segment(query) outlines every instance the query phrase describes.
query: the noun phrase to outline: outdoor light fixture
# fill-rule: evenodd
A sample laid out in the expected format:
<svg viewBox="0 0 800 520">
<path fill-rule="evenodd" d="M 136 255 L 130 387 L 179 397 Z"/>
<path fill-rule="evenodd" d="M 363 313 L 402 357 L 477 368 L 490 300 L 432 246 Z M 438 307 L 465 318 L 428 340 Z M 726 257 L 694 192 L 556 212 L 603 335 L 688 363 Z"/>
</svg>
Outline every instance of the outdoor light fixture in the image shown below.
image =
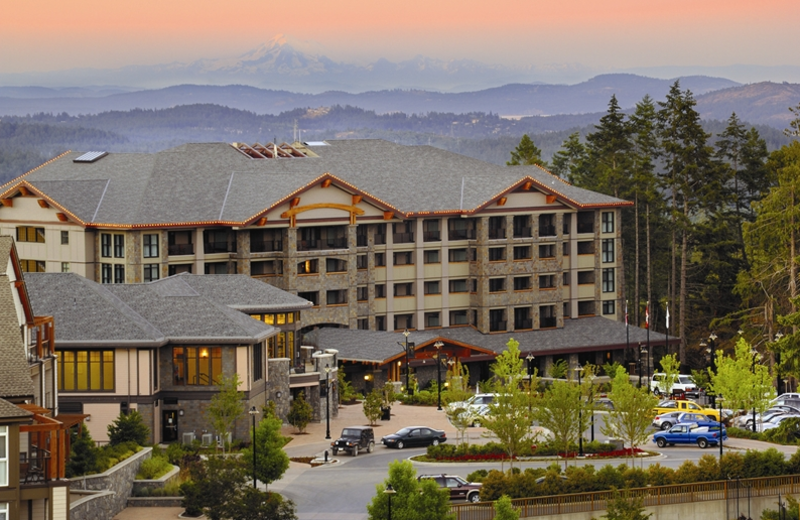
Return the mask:
<svg viewBox="0 0 800 520">
<path fill-rule="evenodd" d="M 330 430 L 330 372 L 333 370 L 327 363 L 325 367 L 326 379 L 326 426 L 326 439 L 331 439 Z"/>
<path fill-rule="evenodd" d="M 576 370 L 578 378 L 579 392 L 579 430 L 580 428 L 579 437 L 579 456 L 582 457 L 584 456 L 583 447 L 583 435 L 582 412 L 582 396 L 580 391 L 581 381 L 581 375 L 584 369 L 580 364 L 578 364 Z"/>
<path fill-rule="evenodd" d="M 441 341 L 437 341 L 433 346 L 435 347 L 437 352 L 435 356 L 437 367 L 437 410 L 440 411 L 442 410 L 441 403 L 441 356 L 440 358 L 441 349 L 444 345 Z"/>
<path fill-rule="evenodd" d="M 410 333 L 406 327 L 402 333 L 405 339 L 404 343 L 397 343 L 404 348 L 406 361 L 406 389 L 409 396 L 412 395 L 412 392 L 410 384 L 410 376 L 409 351 L 410 345 L 412 349 L 415 344 L 409 344 L 408 339 Z"/>
<path fill-rule="evenodd" d="M 392 484 L 387 484 L 386 489 L 382 492 L 387 495 L 388 495 L 388 520 L 392 520 L 392 512 L 391 505 L 392 495 L 396 494 L 396 492 L 391 485 Z"/>
<path fill-rule="evenodd" d="M 253 450 L 253 488 L 256 489 L 256 473 L 257 467 L 256 454 L 257 450 L 256 437 L 256 416 L 259 412 L 255 406 L 252 406 L 248 413 L 252 416 L 253 430 L 252 438 Z"/>
</svg>

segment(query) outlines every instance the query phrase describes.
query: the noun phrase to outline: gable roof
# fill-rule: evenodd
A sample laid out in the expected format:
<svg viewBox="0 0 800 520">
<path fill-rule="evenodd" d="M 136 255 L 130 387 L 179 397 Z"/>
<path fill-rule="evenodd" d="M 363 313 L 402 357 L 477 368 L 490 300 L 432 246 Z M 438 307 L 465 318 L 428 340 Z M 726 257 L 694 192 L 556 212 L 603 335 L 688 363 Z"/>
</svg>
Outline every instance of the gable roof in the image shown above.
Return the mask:
<svg viewBox="0 0 800 520">
<path fill-rule="evenodd" d="M 34 416 L 34 414 L 19 407 L 3 399 L 0 399 L 0 422 L 9 419 L 22 419 Z"/>
<path fill-rule="evenodd" d="M 626 344 L 634 349 L 647 341 L 647 330 L 631 326 L 629 330 L 629 341 L 626 337 L 626 324 L 602 317 L 592 317 L 564 320 L 564 328 L 494 334 L 484 334 L 471 327 L 456 327 L 423 331 L 411 331 L 407 340 L 419 346 L 440 339 L 444 341 L 450 340 L 466 346 L 470 346 L 500 354 L 504 351 L 509 340 L 513 338 L 520 343 L 519 350 L 524 353 L 531 352 L 535 355 L 553 355 L 603 350 L 617 350 L 626 348 Z M 405 339 L 401 332 L 369 331 L 335 328 L 319 328 L 306 334 L 303 339 L 304 344 L 313 345 L 322 350 L 331 348 L 339 350 L 338 358 L 342 360 L 383 364 L 404 353 L 403 346 Z M 668 337 L 664 335 L 650 330 L 650 345 L 664 344 Z M 669 343 L 677 342 L 678 338 L 670 336 Z"/>
<path fill-rule="evenodd" d="M 9 265 L 17 265 L 15 244 L 10 236 L 0 236 L 0 294 L 0 397 L 7 398 L 26 398 L 33 397 L 34 390 L 27 358 L 27 347 L 24 343 L 21 327 L 26 324 L 20 322 L 14 291 L 18 291 L 23 307 L 27 305 L 25 286 L 22 280 L 17 279 L 16 273 L 9 273 L 5 271 Z M 32 314 L 29 308 L 25 314 Z"/>
<path fill-rule="evenodd" d="M 228 143 L 191 143 L 153 154 L 129 153 L 111 153 L 91 163 L 73 162 L 83 152 L 69 152 L 4 185 L 2 197 L 13 195 L 23 185 L 86 226 L 132 227 L 211 224 L 244 225 L 326 178 L 377 206 L 407 216 L 430 214 L 473 214 L 501 196 L 525 182 L 573 207 L 582 208 L 627 206 L 633 203 L 575 187 L 537 166 L 500 166 L 428 146 L 404 146 L 381 140 L 329 141 L 325 146 L 307 146 L 314 151 L 309 157 L 286 159 L 252 159 Z"/>
<path fill-rule="evenodd" d="M 58 328 L 57 345 L 61 347 L 86 347 L 95 346 L 118 347 L 159 347 L 168 343 L 189 344 L 201 342 L 220 344 L 252 344 L 262 341 L 276 333 L 274 328 L 224 304 L 198 293 L 185 284 L 183 290 L 167 290 L 170 286 L 153 283 L 101 285 L 73 273 L 29 273 L 28 282 L 32 305 L 36 313 L 52 315 Z"/>
</svg>

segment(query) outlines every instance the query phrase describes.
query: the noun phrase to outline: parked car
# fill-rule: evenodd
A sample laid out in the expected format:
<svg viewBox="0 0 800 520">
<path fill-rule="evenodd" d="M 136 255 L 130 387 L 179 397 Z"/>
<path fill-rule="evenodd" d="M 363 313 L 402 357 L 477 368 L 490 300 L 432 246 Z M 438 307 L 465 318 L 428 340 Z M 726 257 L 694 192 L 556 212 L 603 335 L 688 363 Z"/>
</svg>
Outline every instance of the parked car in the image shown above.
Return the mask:
<svg viewBox="0 0 800 520">
<path fill-rule="evenodd" d="M 700 426 L 719 427 L 719 422 L 703 414 L 694 412 L 682 412 L 678 417 L 677 423 L 694 423 Z"/>
<path fill-rule="evenodd" d="M 604 410 L 614 410 L 614 404 L 612 400 L 608 398 L 595 398 L 594 401 L 595 409 L 599 411 Z"/>
<path fill-rule="evenodd" d="M 703 407 L 693 401 L 683 400 L 663 400 L 654 410 L 655 414 L 668 413 L 673 411 L 692 412 L 701 413 L 714 420 L 719 422 L 719 411 L 716 409 Z"/>
<path fill-rule="evenodd" d="M 728 440 L 724 426 L 720 432 L 720 427 L 702 427 L 692 423 L 678 423 L 669 430 L 658 432 L 653 436 L 653 441 L 661 448 L 678 444 L 696 444 L 701 448 L 717 445 L 721 436 L 723 441 Z"/>
<path fill-rule="evenodd" d="M 448 411 L 452 411 L 461 408 L 471 412 L 477 411 L 482 406 L 487 405 L 492 403 L 496 395 L 493 393 L 480 393 L 474 395 L 466 401 L 460 401 L 449 403 L 447 406 Z"/>
<path fill-rule="evenodd" d="M 685 412 L 675 411 L 657 415 L 654 419 L 653 424 L 656 427 L 661 430 L 667 430 L 679 422 L 677 417 Z"/>
<path fill-rule="evenodd" d="M 655 395 L 672 395 L 675 390 L 681 391 L 688 397 L 698 397 L 699 393 L 699 389 L 690 376 L 681 374 L 677 375 L 675 380 L 670 388 L 665 390 L 666 383 L 665 382 L 666 374 L 662 373 L 654 373 L 650 383 L 650 390 Z"/>
<path fill-rule="evenodd" d="M 331 443 L 331 451 L 335 457 L 339 451 L 349 452 L 353 456 L 357 456 L 359 452 L 364 450 L 371 454 L 374 450 L 375 445 L 374 440 L 374 432 L 372 427 L 358 426 L 345 427 L 339 439 Z"/>
<path fill-rule="evenodd" d="M 800 419 L 800 415 L 796 414 L 785 414 L 778 416 L 774 417 L 769 421 L 761 423 L 761 432 L 765 431 L 779 427 L 783 421 L 791 419 Z"/>
<path fill-rule="evenodd" d="M 764 423 L 769 422 L 775 418 L 786 414 L 785 410 L 771 408 L 759 414 L 757 413 L 755 417 L 757 427 L 760 431 L 760 425 Z M 734 423 L 738 427 L 752 430 L 753 424 L 753 414 L 752 413 L 746 413 L 738 417 Z"/>
<path fill-rule="evenodd" d="M 446 434 L 443 430 L 439 430 L 423 426 L 412 426 L 403 428 L 395 433 L 383 437 L 381 442 L 387 447 L 402 449 L 406 447 L 413 447 L 433 445 L 434 446 L 447 441 Z"/>
<path fill-rule="evenodd" d="M 480 502 L 480 491 L 483 484 L 477 483 L 471 483 L 458 476 L 450 475 L 439 474 L 435 475 L 419 475 L 417 480 L 428 479 L 434 480 L 438 484 L 440 488 L 445 488 L 449 490 L 451 500 L 458 500 L 463 499 L 469 502 Z"/>
<path fill-rule="evenodd" d="M 472 410 L 465 410 L 462 415 L 470 420 L 468 422 L 469 426 L 480 427 L 483 422 L 483 418 L 490 414 L 491 410 L 490 406 L 487 403 L 486 405 L 482 405 L 476 409 Z"/>
</svg>

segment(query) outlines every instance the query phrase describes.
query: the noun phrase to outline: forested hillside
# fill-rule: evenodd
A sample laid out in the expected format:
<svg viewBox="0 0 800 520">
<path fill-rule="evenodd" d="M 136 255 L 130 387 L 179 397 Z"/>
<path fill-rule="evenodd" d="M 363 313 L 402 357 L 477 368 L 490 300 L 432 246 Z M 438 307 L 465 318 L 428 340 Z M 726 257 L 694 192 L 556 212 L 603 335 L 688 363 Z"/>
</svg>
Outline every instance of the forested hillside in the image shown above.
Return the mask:
<svg viewBox="0 0 800 520">
<path fill-rule="evenodd" d="M 602 114 L 568 115 L 506 119 L 493 114 L 477 113 L 466 114 L 430 113 L 425 115 L 381 114 L 360 108 L 335 106 L 316 109 L 296 109 L 276 116 L 266 115 L 214 105 L 185 105 L 167 109 L 104 112 L 96 115 L 40 114 L 24 117 L 7 117 L 0 121 L 0 180 L 7 180 L 66 150 L 101 150 L 123 152 L 154 152 L 187 142 L 240 141 L 249 143 L 293 140 L 296 135 L 305 140 L 356 138 L 380 138 L 403 144 L 427 144 L 498 164 L 504 164 L 509 158 L 509 153 L 523 134 L 531 135 L 547 161 L 558 150 L 571 133 L 577 132 L 584 137 L 594 129 Z M 787 142 L 787 138 L 774 128 L 757 126 L 770 149 L 776 149 Z M 723 130 L 724 122 L 704 121 L 706 130 L 715 134 Z"/>
</svg>

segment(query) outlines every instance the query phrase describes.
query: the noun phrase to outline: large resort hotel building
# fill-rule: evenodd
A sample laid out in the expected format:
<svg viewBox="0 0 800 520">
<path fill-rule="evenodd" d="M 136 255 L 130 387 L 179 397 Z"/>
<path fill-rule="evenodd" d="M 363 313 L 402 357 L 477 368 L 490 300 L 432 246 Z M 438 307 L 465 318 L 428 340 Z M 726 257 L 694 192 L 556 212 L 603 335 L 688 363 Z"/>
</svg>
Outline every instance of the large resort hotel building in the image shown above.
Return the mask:
<svg viewBox="0 0 800 520">
<path fill-rule="evenodd" d="M 314 306 L 300 312 L 259 317 L 282 331 L 269 342 L 269 356 L 300 362 L 302 333 L 331 326 L 355 331 L 426 331 L 431 338 L 463 325 L 479 335 L 510 334 L 519 339 L 524 333 L 563 329 L 568 321 L 593 316 L 617 330 L 624 314 L 620 209 L 633 203 L 575 187 L 537 166 L 502 167 L 428 146 L 403 146 L 380 140 L 336 140 L 287 144 L 200 143 L 184 145 L 156 153 L 67 152 L 0 187 L 0 234 L 14 235 L 24 271 L 73 272 L 103 284 L 144 283 L 184 272 L 199 274 L 247 274 L 312 302 Z M 619 333 L 602 344 L 585 345 L 584 350 L 620 349 Z M 394 363 L 386 366 L 388 379 L 400 380 Z M 378 362 L 391 354 L 379 358 L 364 356 L 361 361 Z"/>
</svg>

